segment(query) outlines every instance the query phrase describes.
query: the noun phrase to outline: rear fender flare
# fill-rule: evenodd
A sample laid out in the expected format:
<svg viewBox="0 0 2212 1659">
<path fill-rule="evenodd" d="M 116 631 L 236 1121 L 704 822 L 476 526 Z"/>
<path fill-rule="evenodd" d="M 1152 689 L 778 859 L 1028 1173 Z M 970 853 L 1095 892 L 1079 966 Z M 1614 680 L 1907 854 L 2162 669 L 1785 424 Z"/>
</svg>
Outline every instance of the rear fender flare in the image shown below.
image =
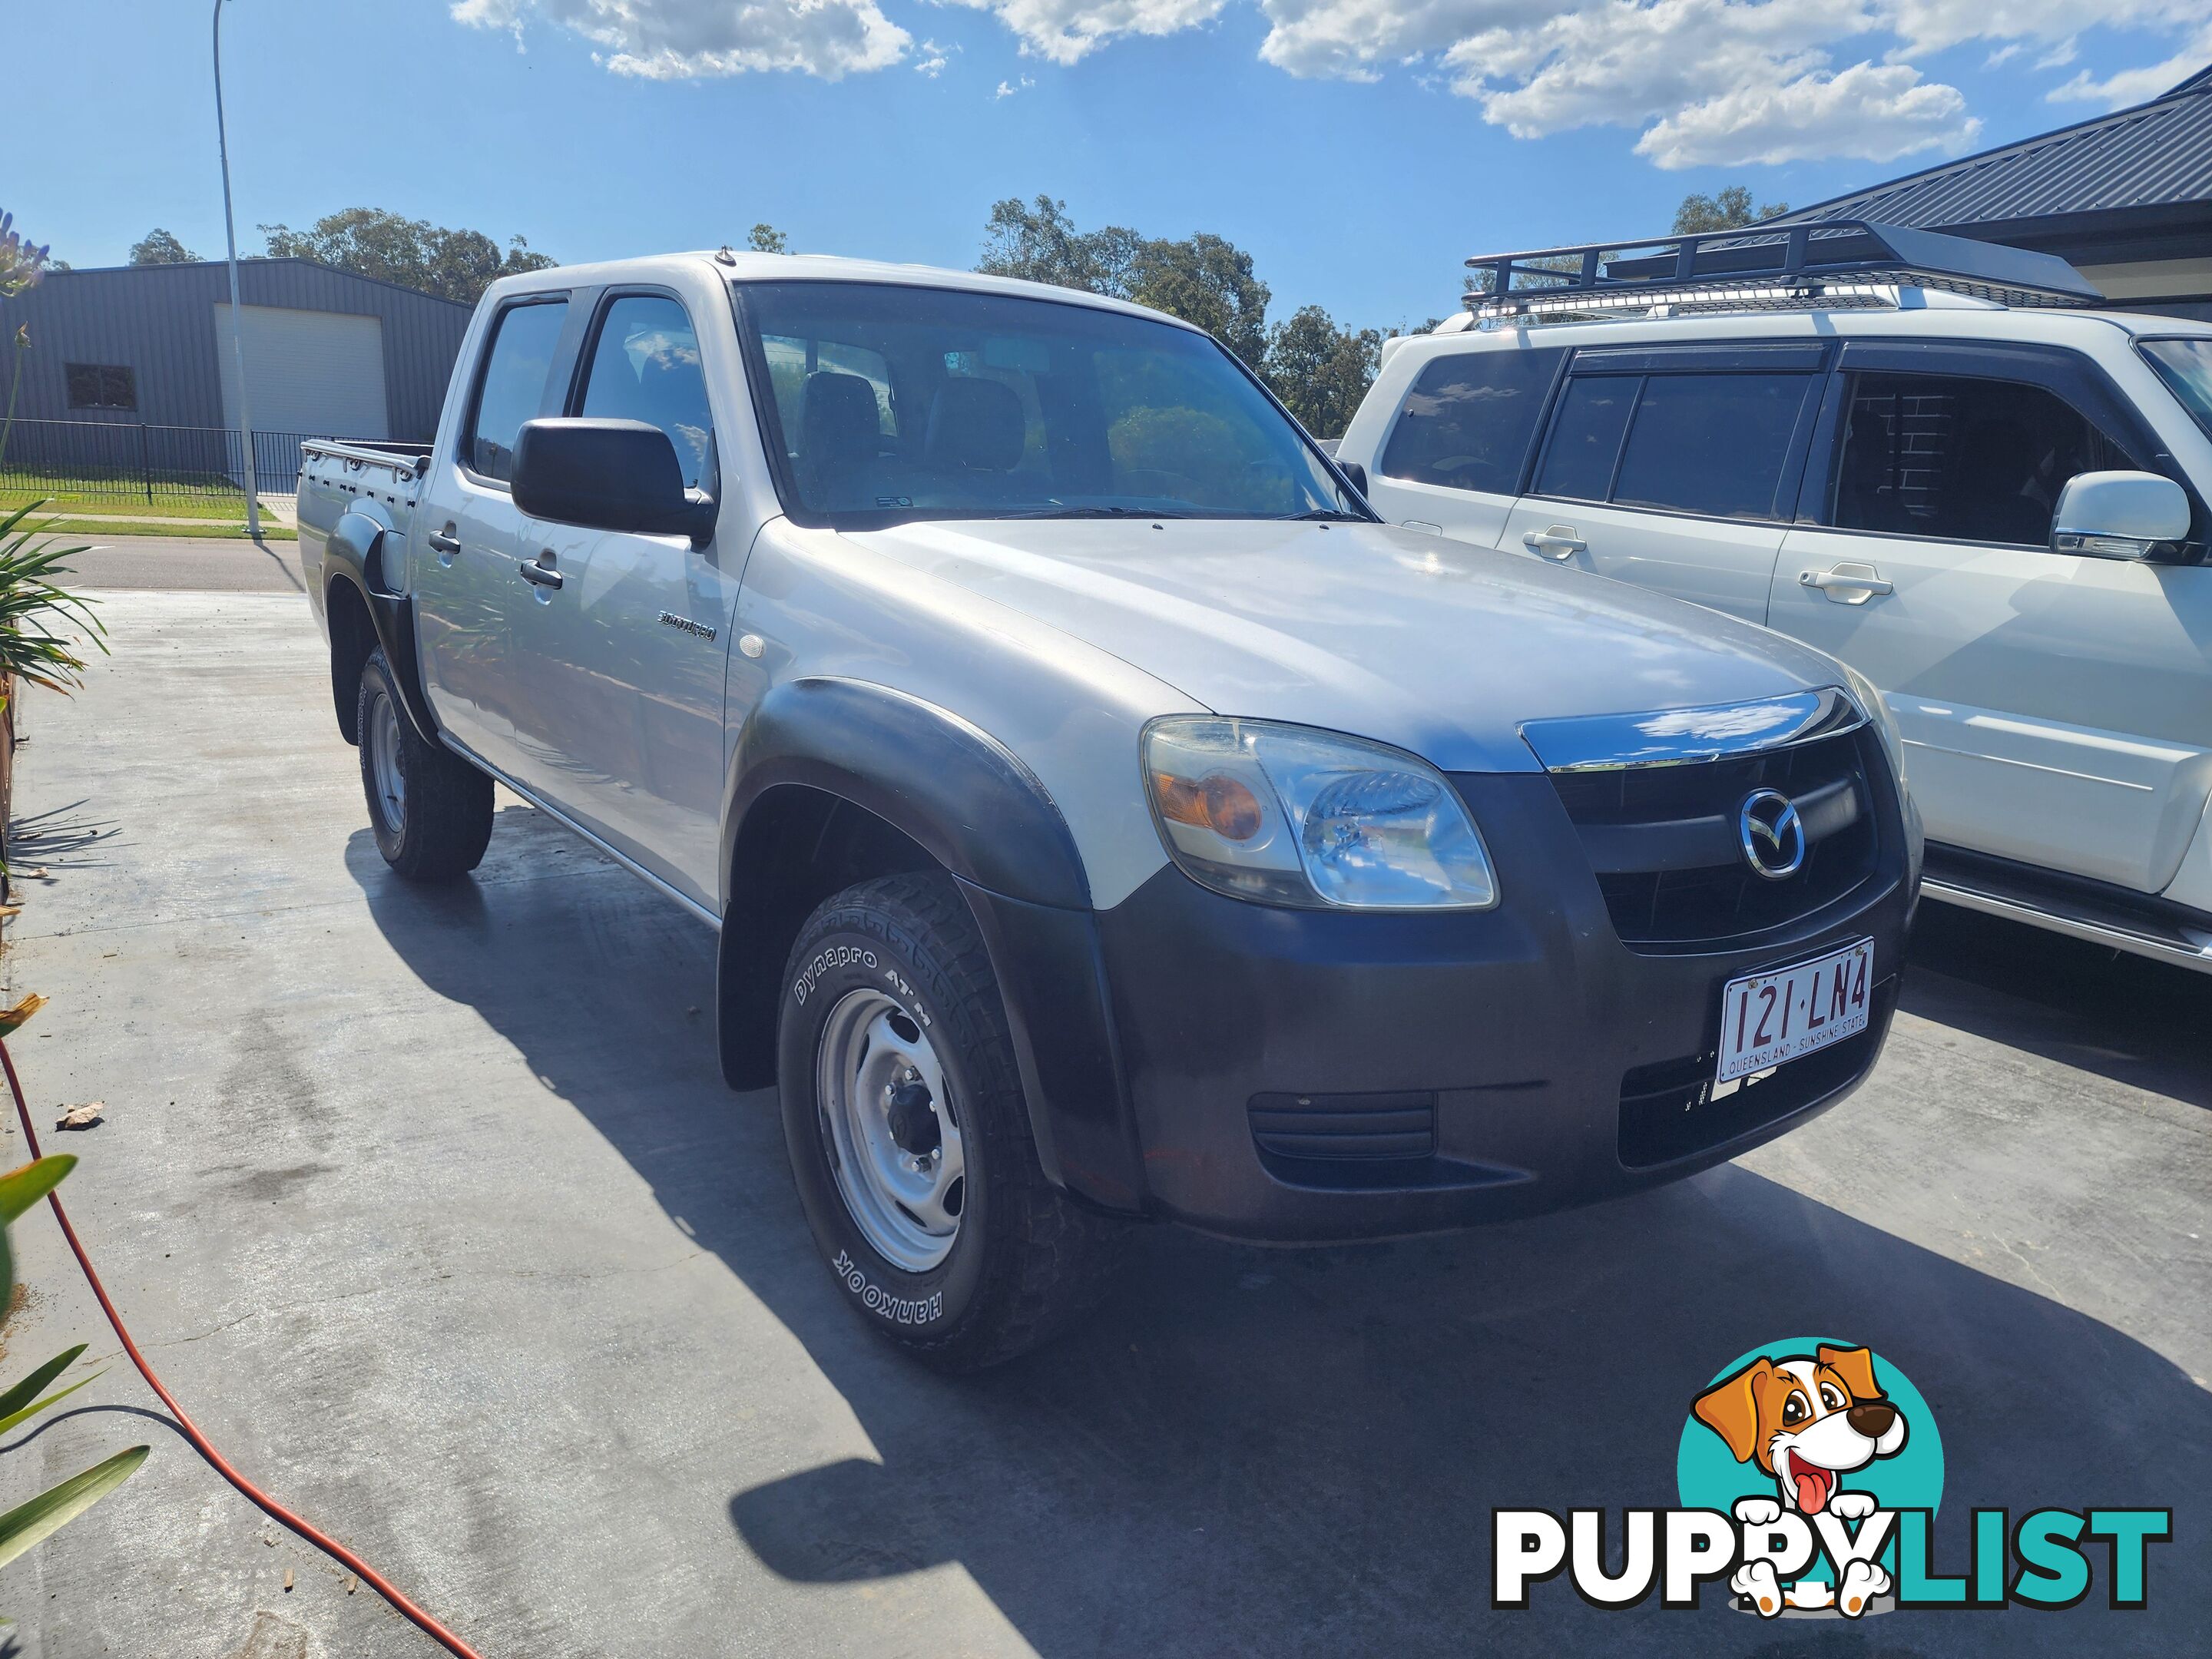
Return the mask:
<svg viewBox="0 0 2212 1659">
<path fill-rule="evenodd" d="M 416 651 L 412 596 L 395 589 L 386 568 L 395 532 L 368 512 L 356 508 L 344 514 L 329 534 L 325 554 L 326 581 L 350 583 L 365 603 L 379 643 L 392 667 L 406 715 L 425 743 L 439 744 L 437 724 L 423 690 Z"/>
</svg>

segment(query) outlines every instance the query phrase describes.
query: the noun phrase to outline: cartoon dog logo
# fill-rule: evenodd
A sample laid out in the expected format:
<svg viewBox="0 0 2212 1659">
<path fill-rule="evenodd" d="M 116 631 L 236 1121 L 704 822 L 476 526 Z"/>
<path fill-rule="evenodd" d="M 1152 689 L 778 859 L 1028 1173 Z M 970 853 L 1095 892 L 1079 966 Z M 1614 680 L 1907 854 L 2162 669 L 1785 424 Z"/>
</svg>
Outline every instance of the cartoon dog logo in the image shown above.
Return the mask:
<svg viewBox="0 0 2212 1659">
<path fill-rule="evenodd" d="M 1709 1388 L 1694 1401 L 1694 1416 L 1720 1437 L 1738 1462 L 1752 1462 L 1776 1480 L 1780 1501 L 1753 1496 L 1735 1504 L 1736 1519 L 1752 1526 L 1773 1523 L 1787 1508 L 1810 1519 L 1824 1511 L 1846 1522 L 1862 1522 L 1879 1507 L 1871 1492 L 1838 1491 L 1841 1475 L 1898 1453 L 1907 1441 L 1907 1419 L 1876 1385 L 1869 1350 L 1822 1346 L 1812 1355 L 1759 1359 Z M 1854 1561 L 1833 1593 L 1835 1606 L 1851 1617 L 1891 1588 L 1889 1573 L 1874 1562 Z M 1765 1614 L 1778 1613 L 1785 1601 L 1771 1564 L 1761 1561 L 1737 1571 L 1730 1587 Z M 1800 1608 L 1829 1605 L 1826 1585 L 1802 1581 L 1790 1588 L 1788 1604 Z"/>
</svg>

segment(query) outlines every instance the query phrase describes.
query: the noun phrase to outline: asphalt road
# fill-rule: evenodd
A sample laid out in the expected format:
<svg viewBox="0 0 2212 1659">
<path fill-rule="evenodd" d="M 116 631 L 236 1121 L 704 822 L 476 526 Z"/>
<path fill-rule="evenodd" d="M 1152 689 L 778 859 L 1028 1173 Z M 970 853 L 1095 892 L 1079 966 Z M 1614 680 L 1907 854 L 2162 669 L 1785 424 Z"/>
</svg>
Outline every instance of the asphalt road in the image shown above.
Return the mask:
<svg viewBox="0 0 2212 1659">
<path fill-rule="evenodd" d="M 295 540 L 249 541 L 242 538 L 137 537 L 97 540 L 69 561 L 70 585 L 92 590 L 301 592 L 298 546 Z"/>
<path fill-rule="evenodd" d="M 10 988 L 53 999 L 12 1045 L 40 1111 L 101 1098 L 108 1121 L 63 1141 L 85 1161 L 62 1191 L 112 1290 L 170 1385 L 247 1470 L 377 1560 L 488 1655 L 1729 1654 L 1834 1656 L 2206 1652 L 2211 1647 L 2212 982 L 1976 917 L 1930 909 L 1885 1058 L 1850 1102 L 1741 1162 L 1623 1204 L 1443 1239 L 1274 1253 L 1153 1229 L 1103 1314 L 1063 1344 L 981 1377 L 947 1381 L 913 1369 L 864 1331 L 815 1257 L 789 1185 L 771 1096 L 727 1094 L 715 1072 L 708 930 L 528 808 L 508 799 L 479 877 L 441 892 L 397 882 L 369 840 L 353 753 L 333 732 L 320 645 L 296 595 L 118 591 L 106 599 L 114 650 L 76 698 L 30 703 L 15 851 L 27 896 L 3 964 Z M 2027 1612 L 1768 1626 L 1723 1608 L 1600 1613 L 1555 1582 L 1522 1613 L 1489 1608 L 1491 1507 L 1669 1505 L 1687 1401 L 1717 1369 L 1752 1346 L 1798 1334 L 1869 1342 L 1916 1382 L 1940 1426 L 1947 1480 L 1938 1559 L 1960 1564 L 1969 1506 L 2172 1505 L 2177 1541 L 2154 1548 L 2146 1611 Z M 428 1654 L 428 1643 L 221 1485 L 166 1426 L 113 1348 L 43 1213 L 14 1229 L 31 1294 L 8 1330 L 3 1378 L 79 1340 L 111 1369 L 58 1412 L 0 1440 L 0 1504 L 137 1440 L 155 1451 L 133 1483 L 0 1574 L 12 1655 L 218 1659 Z"/>
</svg>

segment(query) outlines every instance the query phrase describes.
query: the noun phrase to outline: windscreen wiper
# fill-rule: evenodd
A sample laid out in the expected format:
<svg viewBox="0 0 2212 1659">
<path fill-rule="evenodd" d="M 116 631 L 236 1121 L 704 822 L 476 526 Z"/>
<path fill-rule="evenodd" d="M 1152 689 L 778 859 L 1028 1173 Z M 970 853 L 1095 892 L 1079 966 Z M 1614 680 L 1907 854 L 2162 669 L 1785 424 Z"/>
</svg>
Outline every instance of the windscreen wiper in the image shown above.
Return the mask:
<svg viewBox="0 0 2212 1659">
<path fill-rule="evenodd" d="M 1365 515 L 1342 509 L 1318 508 L 1281 516 L 1287 521 L 1329 521 L 1370 522 Z"/>
</svg>

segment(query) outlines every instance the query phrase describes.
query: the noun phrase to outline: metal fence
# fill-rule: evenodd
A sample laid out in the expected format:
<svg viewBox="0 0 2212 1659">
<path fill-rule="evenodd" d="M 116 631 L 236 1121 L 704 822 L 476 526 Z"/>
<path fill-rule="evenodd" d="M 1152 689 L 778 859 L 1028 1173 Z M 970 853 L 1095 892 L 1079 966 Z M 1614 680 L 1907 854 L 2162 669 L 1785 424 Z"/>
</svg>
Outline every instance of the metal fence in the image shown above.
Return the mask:
<svg viewBox="0 0 2212 1659">
<path fill-rule="evenodd" d="M 157 508 L 162 501 L 234 501 L 242 517 L 245 470 L 240 433 L 234 429 L 118 422 L 16 420 L 8 433 L 4 454 L 0 454 L 0 505 L 45 495 L 61 505 L 77 501 L 138 504 Z M 254 483 L 258 495 L 289 495 L 297 488 L 302 440 L 337 434 L 255 430 L 252 434 Z"/>
</svg>

